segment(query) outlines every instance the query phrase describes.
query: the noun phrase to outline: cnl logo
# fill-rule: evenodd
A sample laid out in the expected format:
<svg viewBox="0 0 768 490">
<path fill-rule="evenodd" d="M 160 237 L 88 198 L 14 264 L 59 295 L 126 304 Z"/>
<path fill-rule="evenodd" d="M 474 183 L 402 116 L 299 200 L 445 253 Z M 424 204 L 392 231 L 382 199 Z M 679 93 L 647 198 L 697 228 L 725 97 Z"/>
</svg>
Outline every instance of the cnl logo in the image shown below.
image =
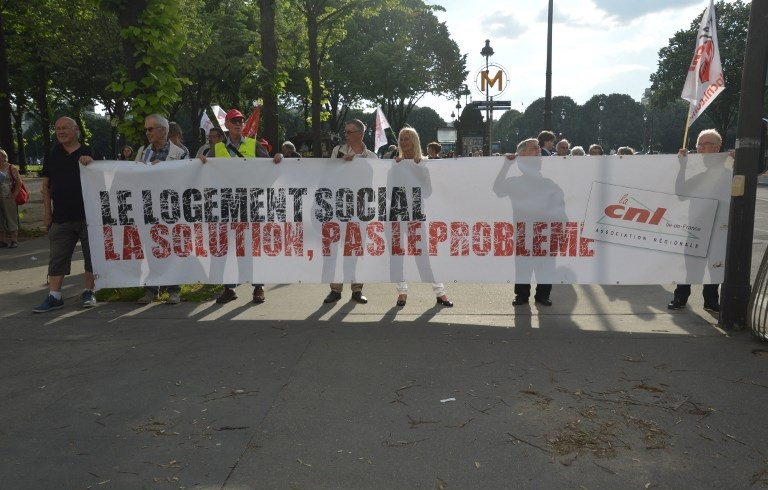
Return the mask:
<svg viewBox="0 0 768 490">
<path fill-rule="evenodd" d="M 660 207 L 653 211 L 648 209 L 628 206 L 629 201 L 627 193 L 619 201 L 619 203 L 607 206 L 604 211 L 605 215 L 610 218 L 639 223 L 651 225 L 658 225 L 661 221 L 667 209 Z"/>
<path fill-rule="evenodd" d="M 483 95 L 487 94 L 492 97 L 500 95 L 506 90 L 509 84 L 509 76 L 505 68 L 500 65 L 494 64 L 489 64 L 487 68 L 484 66 L 478 70 L 475 79 L 476 89 Z"/>
</svg>

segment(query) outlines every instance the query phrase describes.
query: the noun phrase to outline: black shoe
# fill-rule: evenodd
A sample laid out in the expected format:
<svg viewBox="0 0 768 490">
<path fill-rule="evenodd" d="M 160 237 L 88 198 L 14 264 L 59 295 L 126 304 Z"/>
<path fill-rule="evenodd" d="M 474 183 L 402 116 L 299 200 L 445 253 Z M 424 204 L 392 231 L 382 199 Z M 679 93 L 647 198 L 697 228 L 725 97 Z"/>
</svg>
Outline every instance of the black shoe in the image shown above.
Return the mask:
<svg viewBox="0 0 768 490">
<path fill-rule="evenodd" d="M 332 291 L 330 291 L 330 292 L 324 300 L 324 303 L 334 303 L 341 299 L 342 296 L 340 292 Z"/>
<path fill-rule="evenodd" d="M 351 298 L 352 300 L 358 303 L 365 304 L 368 302 L 367 298 L 363 295 L 361 291 L 356 291 L 358 292 L 353 292 Z M 327 302 L 327 297 L 326 300 Z"/>
<path fill-rule="evenodd" d="M 671 310 L 677 310 L 681 309 L 685 307 L 688 301 L 681 298 L 677 298 L 677 297 L 670 302 L 669 303 L 667 307 Z"/>
<path fill-rule="evenodd" d="M 252 302 L 257 304 L 261 304 L 265 302 L 265 294 L 264 290 L 262 286 L 258 286 L 254 288 L 252 296 Z"/>
<path fill-rule="evenodd" d="M 535 297 L 535 303 L 544 306 L 552 306 L 552 301 L 548 298 L 550 297 Z"/>
<path fill-rule="evenodd" d="M 718 303 L 710 302 L 705 302 L 704 307 L 705 310 L 708 311 L 715 313 L 719 313 L 720 311 L 720 307 Z"/>
<path fill-rule="evenodd" d="M 439 297 L 437 299 L 437 305 L 441 305 L 447 307 L 453 307 L 453 303 L 449 300 L 447 298 L 444 300 Z"/>
<path fill-rule="evenodd" d="M 513 300 L 512 304 L 513 306 L 517 306 L 521 305 L 528 304 L 529 300 L 527 297 L 517 296 Z"/>
</svg>

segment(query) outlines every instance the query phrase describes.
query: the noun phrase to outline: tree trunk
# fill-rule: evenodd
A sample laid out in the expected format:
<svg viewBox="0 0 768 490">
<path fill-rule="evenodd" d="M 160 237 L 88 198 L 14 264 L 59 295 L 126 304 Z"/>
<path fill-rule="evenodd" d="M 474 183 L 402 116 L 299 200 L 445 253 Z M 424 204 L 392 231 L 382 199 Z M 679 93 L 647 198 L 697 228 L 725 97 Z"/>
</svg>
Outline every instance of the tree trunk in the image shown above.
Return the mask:
<svg viewBox="0 0 768 490">
<path fill-rule="evenodd" d="M 148 68 L 144 65 L 137 67 L 137 61 L 140 55 L 137 51 L 136 47 L 129 37 L 124 37 L 122 42 L 123 48 L 124 63 L 127 69 L 127 75 L 129 80 L 134 81 L 138 83 L 147 73 Z M 133 0 L 124 3 L 124 7 L 116 12 L 119 24 L 123 30 L 138 25 L 140 17 L 147 6 L 147 0 Z"/>
<path fill-rule="evenodd" d="M 312 148 L 314 157 L 322 157 L 321 120 L 321 103 L 322 91 L 320 77 L 320 61 L 318 55 L 318 24 L 315 16 L 310 15 L 307 20 L 311 86 L 311 112 L 312 134 Z"/>
<path fill-rule="evenodd" d="M 261 62 L 267 76 L 260 84 L 262 89 L 263 107 L 261 114 L 263 129 L 261 133 L 273 146 L 274 152 L 279 152 L 281 144 L 279 140 L 278 100 L 274 77 L 277 71 L 278 52 L 275 28 L 276 19 L 275 10 L 275 0 L 260 0 Z"/>
<path fill-rule="evenodd" d="M 17 95 L 17 99 L 18 101 L 15 112 L 12 112 L 13 116 L 13 130 L 16 135 L 17 145 L 17 154 L 16 161 L 12 161 L 19 167 L 22 174 L 26 174 L 26 158 L 24 148 L 23 125 L 22 127 L 23 116 L 26 111 L 26 104 L 22 103 L 23 99 Z"/>
<path fill-rule="evenodd" d="M 10 99 L 11 92 L 10 87 L 6 42 L 3 14 L 0 10 L 0 128 L 4 128 L 0 133 L 0 146 L 7 152 L 9 161 L 16 163 L 16 151 L 13 143 L 12 124 L 12 113 Z"/>
</svg>

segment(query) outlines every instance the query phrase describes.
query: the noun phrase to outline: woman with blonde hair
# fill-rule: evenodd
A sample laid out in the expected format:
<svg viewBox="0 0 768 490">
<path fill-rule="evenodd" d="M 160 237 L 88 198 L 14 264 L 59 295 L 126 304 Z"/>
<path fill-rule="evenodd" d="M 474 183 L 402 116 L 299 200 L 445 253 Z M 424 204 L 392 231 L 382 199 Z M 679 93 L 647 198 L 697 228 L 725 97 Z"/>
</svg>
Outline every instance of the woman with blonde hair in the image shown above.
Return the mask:
<svg viewBox="0 0 768 490">
<path fill-rule="evenodd" d="M 426 158 L 422 153 L 419 136 L 415 129 L 409 127 L 405 127 L 399 132 L 398 141 L 398 151 L 394 161 L 398 164 L 404 160 L 413 160 L 417 165 Z M 443 283 L 432 283 L 433 292 L 436 294 L 437 305 L 448 307 L 452 307 L 453 303 L 448 298 L 445 292 Z M 398 296 L 396 305 L 402 307 L 406 305 L 408 286 L 406 281 L 398 283 L 397 288 Z M 421 197 L 428 197 L 424 195 Z"/>
</svg>

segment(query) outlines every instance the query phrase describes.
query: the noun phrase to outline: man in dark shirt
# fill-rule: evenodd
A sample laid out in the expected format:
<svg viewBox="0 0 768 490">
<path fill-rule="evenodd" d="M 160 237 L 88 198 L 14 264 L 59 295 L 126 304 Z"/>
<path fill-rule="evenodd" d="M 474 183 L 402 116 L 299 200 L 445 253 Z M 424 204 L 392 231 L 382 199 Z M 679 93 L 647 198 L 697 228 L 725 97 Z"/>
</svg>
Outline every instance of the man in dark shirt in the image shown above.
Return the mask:
<svg viewBox="0 0 768 490">
<path fill-rule="evenodd" d="M 44 211 L 44 224 L 48 230 L 50 252 L 48 272 L 49 278 L 49 292 L 43 302 L 31 311 L 41 313 L 64 307 L 64 302 L 61 291 L 64 277 L 70 274 L 72 257 L 76 244 L 80 241 L 84 257 L 85 277 L 85 288 L 80 298 L 82 307 L 89 308 L 95 306 L 94 281 L 80 177 L 79 164 L 87 165 L 94 160 L 93 150 L 79 141 L 80 132 L 77 123 L 69 117 L 60 117 L 55 124 L 55 132 L 58 142 L 45 157 L 42 173 L 43 179 L 42 187 Z"/>
</svg>

